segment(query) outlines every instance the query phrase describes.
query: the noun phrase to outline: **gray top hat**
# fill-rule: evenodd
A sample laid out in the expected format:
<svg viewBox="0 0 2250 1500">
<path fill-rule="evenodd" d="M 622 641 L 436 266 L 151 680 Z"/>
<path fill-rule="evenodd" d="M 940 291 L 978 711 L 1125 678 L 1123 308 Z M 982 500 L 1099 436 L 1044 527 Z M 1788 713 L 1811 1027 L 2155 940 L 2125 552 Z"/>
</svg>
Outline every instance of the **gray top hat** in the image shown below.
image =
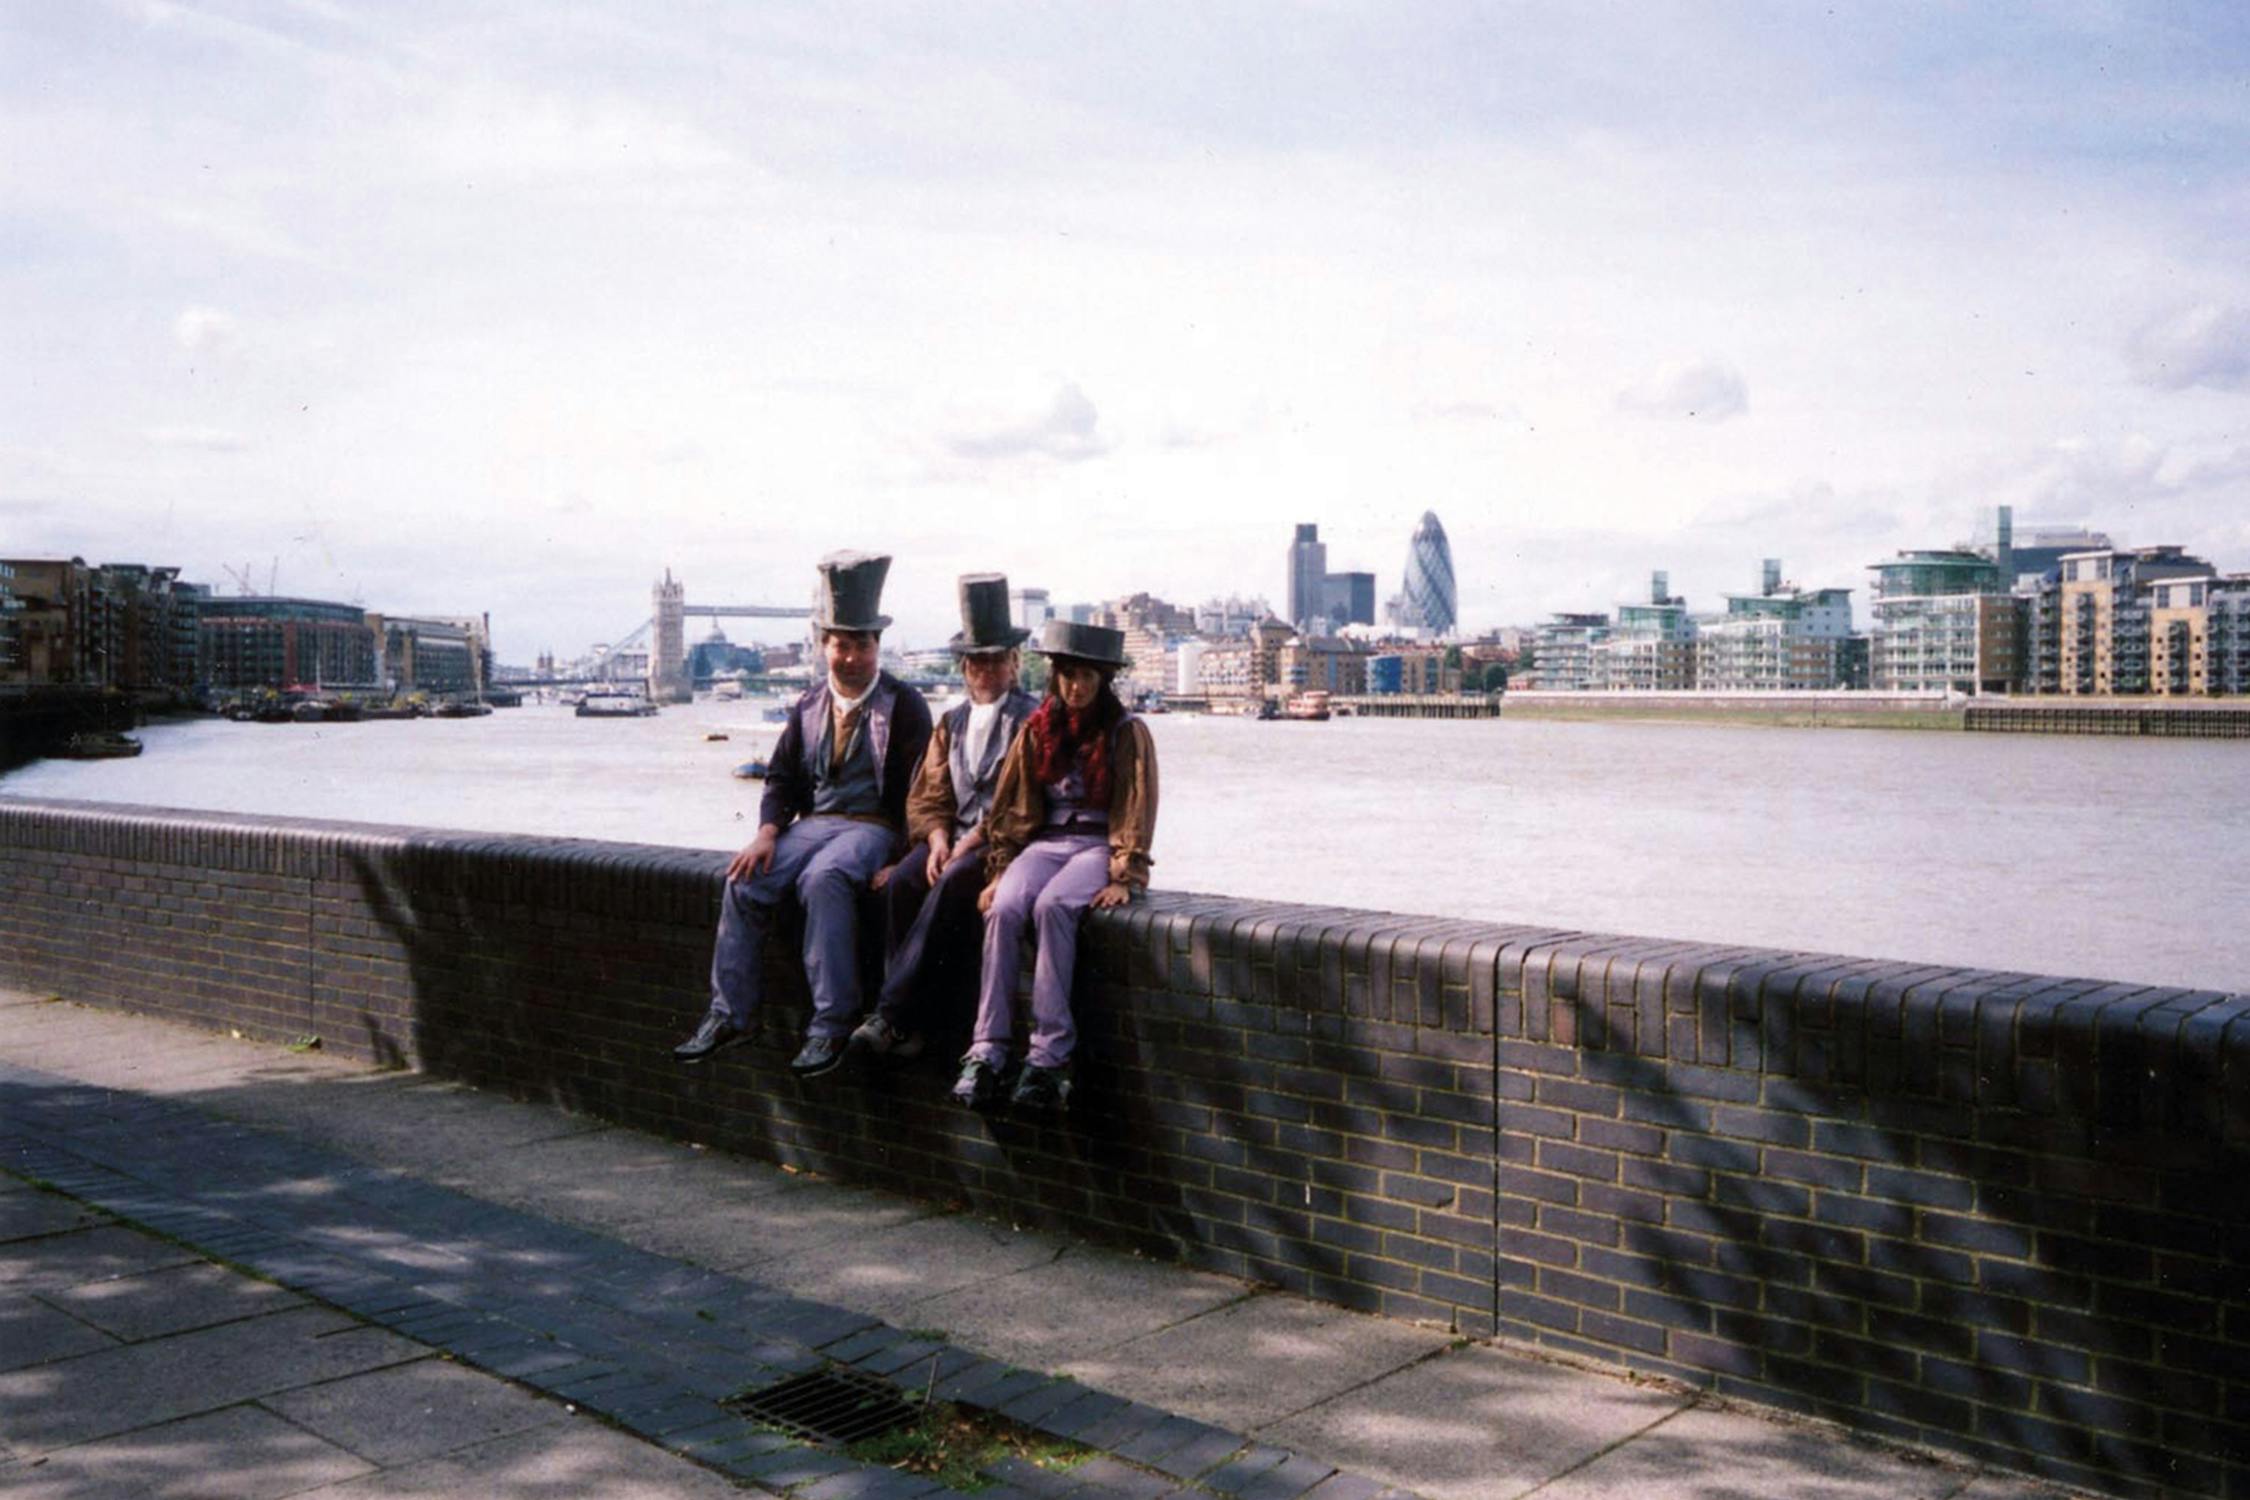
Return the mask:
<svg viewBox="0 0 2250 1500">
<path fill-rule="evenodd" d="M 1123 668 L 1132 665 L 1124 653 L 1124 632 L 1112 628 L 1058 619 L 1046 620 L 1036 649 L 1048 656 L 1082 660 L 1096 665 Z"/>
<path fill-rule="evenodd" d="M 1014 627 L 1009 614 L 1007 577 L 999 572 L 962 575 L 958 584 L 962 631 L 949 640 L 949 649 L 958 656 L 1004 651 L 1020 646 L 1031 635 L 1028 629 Z"/>
<path fill-rule="evenodd" d="M 888 555 L 841 551 L 822 558 L 818 565 L 822 583 L 815 597 L 812 624 L 818 630 L 879 632 L 891 624 L 891 617 L 879 613 L 881 594 L 891 561 Z"/>
</svg>

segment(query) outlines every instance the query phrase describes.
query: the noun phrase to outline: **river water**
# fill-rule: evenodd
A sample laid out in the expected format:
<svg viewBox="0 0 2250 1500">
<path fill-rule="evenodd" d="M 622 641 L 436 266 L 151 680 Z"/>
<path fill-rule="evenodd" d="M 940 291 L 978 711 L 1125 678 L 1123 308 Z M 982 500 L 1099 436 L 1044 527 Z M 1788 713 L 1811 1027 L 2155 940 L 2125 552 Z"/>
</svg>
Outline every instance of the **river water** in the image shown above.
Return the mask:
<svg viewBox="0 0 2250 1500">
<path fill-rule="evenodd" d="M 2216 742 L 1582 722 L 1342 720 L 1298 724 L 1174 715 L 1152 719 L 1163 771 L 1155 880 L 1162 887 L 1613 932 L 2233 990 L 2250 988 L 2250 745 Z M 151 727 L 136 761 L 40 763 L 0 777 L 0 793 L 733 849 L 753 831 L 759 785 L 728 775 L 776 737 L 757 702 L 697 703 L 644 719 L 578 719 L 561 706 L 532 705 L 473 720 L 264 725 L 203 721 Z"/>
</svg>

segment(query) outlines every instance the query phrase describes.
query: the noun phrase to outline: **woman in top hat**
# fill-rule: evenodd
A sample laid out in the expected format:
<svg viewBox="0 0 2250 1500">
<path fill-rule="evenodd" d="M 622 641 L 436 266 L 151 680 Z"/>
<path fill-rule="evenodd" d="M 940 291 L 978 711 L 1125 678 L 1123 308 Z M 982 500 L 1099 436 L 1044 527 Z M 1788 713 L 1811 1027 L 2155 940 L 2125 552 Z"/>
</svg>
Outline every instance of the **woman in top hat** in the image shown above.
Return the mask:
<svg viewBox="0 0 2250 1500">
<path fill-rule="evenodd" d="M 1144 722 L 1126 711 L 1111 683 L 1125 665 L 1122 631 L 1050 619 L 1037 647 L 1051 662 L 1049 691 L 1010 749 L 985 822 L 987 883 L 979 901 L 987 921 L 974 1035 L 953 1095 L 979 1109 L 997 1103 L 1013 1039 L 1021 938 L 1028 925 L 1036 940 L 1030 1051 L 1009 1103 L 1025 1110 L 1049 1110 L 1065 1104 L 1070 1090 L 1069 1063 L 1077 1040 L 1070 1002 L 1079 924 L 1086 909 L 1118 907 L 1147 885 L 1158 792 L 1155 748 Z"/>
</svg>

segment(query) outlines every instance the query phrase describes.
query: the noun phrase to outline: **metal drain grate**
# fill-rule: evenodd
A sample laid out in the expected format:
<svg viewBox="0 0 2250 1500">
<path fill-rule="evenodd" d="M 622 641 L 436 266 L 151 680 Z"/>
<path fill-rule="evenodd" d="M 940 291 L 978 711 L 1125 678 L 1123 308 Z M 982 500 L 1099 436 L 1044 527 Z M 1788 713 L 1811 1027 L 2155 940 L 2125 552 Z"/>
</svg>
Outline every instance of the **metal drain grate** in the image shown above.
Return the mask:
<svg viewBox="0 0 2250 1500">
<path fill-rule="evenodd" d="M 733 1398 L 724 1404 L 753 1420 L 803 1438 L 841 1446 L 907 1425 L 916 1419 L 919 1409 L 905 1400 L 889 1382 L 849 1370 L 829 1370 L 793 1377 L 769 1388 Z"/>
</svg>

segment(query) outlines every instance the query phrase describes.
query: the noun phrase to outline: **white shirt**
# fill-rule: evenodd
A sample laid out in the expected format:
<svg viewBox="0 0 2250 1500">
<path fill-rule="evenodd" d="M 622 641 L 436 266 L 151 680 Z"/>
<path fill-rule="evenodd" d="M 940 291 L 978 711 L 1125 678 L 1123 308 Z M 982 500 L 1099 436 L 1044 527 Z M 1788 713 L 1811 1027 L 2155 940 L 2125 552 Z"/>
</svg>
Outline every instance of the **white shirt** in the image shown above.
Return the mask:
<svg viewBox="0 0 2250 1500">
<path fill-rule="evenodd" d="M 987 751 L 999 726 L 1002 701 L 986 704 L 971 703 L 965 737 L 965 750 L 967 762 L 972 769 L 983 765 Z"/>
</svg>

